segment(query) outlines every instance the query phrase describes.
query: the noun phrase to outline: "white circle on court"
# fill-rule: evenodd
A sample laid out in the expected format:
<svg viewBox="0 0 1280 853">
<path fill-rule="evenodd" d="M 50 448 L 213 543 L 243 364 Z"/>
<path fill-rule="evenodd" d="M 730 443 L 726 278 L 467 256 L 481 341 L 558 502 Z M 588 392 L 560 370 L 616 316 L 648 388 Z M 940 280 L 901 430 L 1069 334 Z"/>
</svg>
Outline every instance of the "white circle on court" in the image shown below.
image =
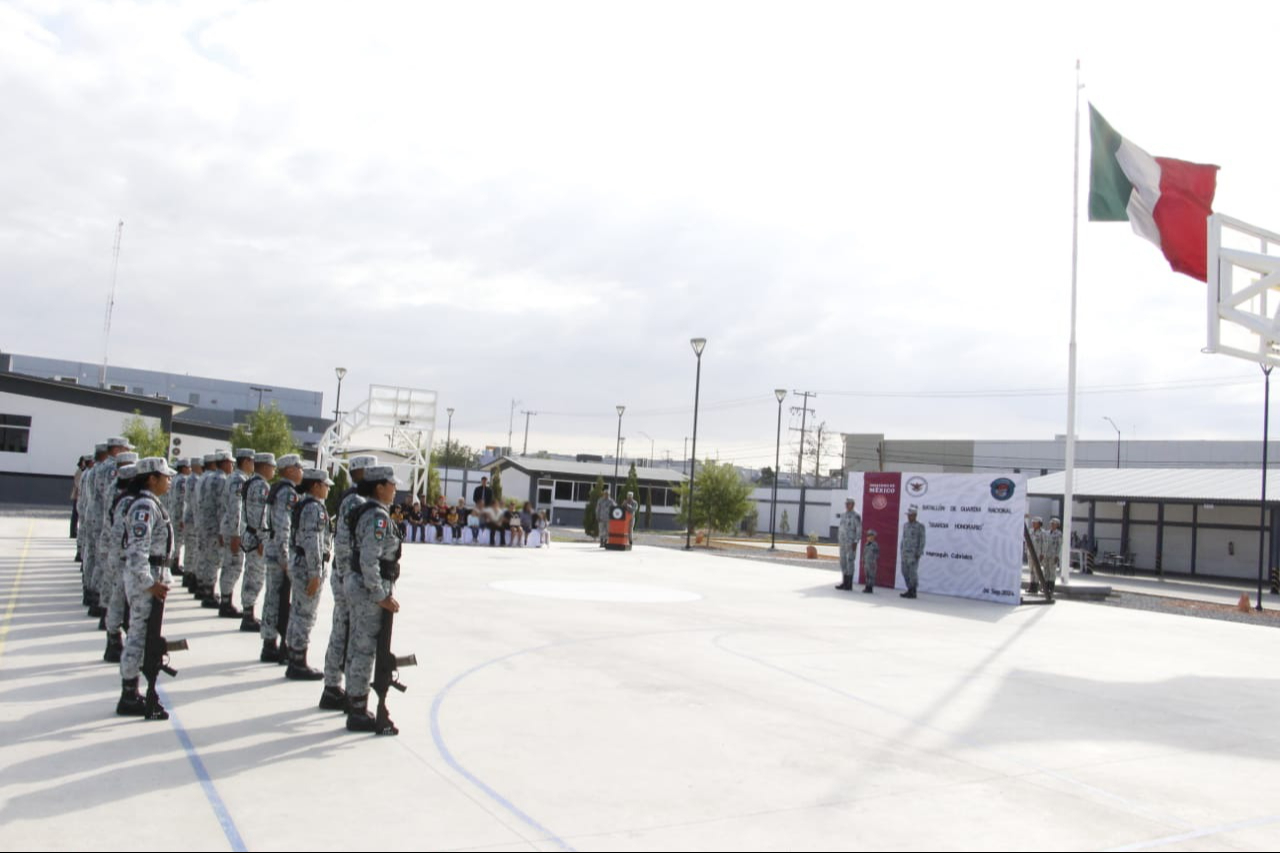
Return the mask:
<svg viewBox="0 0 1280 853">
<path fill-rule="evenodd" d="M 490 584 L 491 588 L 518 594 L 572 600 L 629 603 L 669 603 L 695 601 L 701 598 L 700 594 L 678 589 L 616 582 L 537 579 L 496 581 Z"/>
</svg>

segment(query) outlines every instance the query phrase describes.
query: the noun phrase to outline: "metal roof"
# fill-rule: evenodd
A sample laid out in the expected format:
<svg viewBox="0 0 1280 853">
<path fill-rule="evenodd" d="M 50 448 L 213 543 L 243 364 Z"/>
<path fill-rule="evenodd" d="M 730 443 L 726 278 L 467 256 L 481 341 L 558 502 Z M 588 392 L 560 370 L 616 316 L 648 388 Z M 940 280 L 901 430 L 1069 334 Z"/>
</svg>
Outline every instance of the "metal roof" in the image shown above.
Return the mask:
<svg viewBox="0 0 1280 853">
<path fill-rule="evenodd" d="M 522 456 L 503 456 L 482 467 L 482 470 L 491 470 L 499 466 L 513 466 L 529 474 L 554 475 L 593 479 L 602 475 L 608 482 L 614 475 L 615 467 L 613 463 L 593 463 Z M 660 482 L 676 484 L 684 482 L 687 478 L 681 472 L 663 468 L 653 468 L 637 466 L 637 479 L 642 482 Z M 620 463 L 617 469 L 619 480 L 626 478 L 630 463 Z"/>
<path fill-rule="evenodd" d="M 1261 495 L 1261 470 L 1198 468 L 1101 469 L 1096 468 L 1081 468 L 1074 471 L 1073 494 L 1075 498 L 1204 503 L 1259 503 Z M 1028 483 L 1028 495 L 1062 497 L 1064 490 L 1065 473 L 1059 472 L 1030 479 Z M 1280 470 L 1270 470 L 1268 480 L 1268 503 L 1280 503 Z"/>
</svg>

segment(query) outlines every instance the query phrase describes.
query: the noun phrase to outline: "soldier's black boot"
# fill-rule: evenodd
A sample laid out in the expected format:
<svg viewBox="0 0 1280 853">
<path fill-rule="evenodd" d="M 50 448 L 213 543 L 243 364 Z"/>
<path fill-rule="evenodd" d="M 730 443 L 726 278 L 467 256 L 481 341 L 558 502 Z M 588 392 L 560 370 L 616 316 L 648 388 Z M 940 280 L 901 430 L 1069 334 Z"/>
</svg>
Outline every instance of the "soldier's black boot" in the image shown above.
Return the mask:
<svg viewBox="0 0 1280 853">
<path fill-rule="evenodd" d="M 242 611 L 234 607 L 231 597 L 229 596 L 222 601 L 218 611 L 219 618 L 242 618 L 244 615 Z"/>
<path fill-rule="evenodd" d="M 841 583 L 834 588 L 837 590 L 843 590 L 847 591 L 852 590 L 852 576 L 848 575 L 844 575 Z"/>
<path fill-rule="evenodd" d="M 280 656 L 280 651 L 275 640 L 264 640 L 260 657 L 260 661 L 264 663 L 278 663 Z"/>
<path fill-rule="evenodd" d="M 187 572 L 183 577 L 182 585 L 187 591 L 193 591 L 196 580 L 194 572 Z"/>
<path fill-rule="evenodd" d="M 377 735 L 392 736 L 398 735 L 399 731 L 389 716 L 389 713 L 383 708 L 379 708 L 376 717 L 376 728 L 375 732 Z"/>
<path fill-rule="evenodd" d="M 1029 594 L 1038 594 L 1040 590 L 1039 589 L 1039 585 L 1034 580 L 1029 584 L 1028 591 Z"/>
<path fill-rule="evenodd" d="M 899 596 L 908 599 L 913 599 L 917 597 L 916 592 L 914 588 L 909 588 Z"/>
<path fill-rule="evenodd" d="M 116 708 L 117 715 L 126 716 L 145 716 L 146 712 L 145 701 L 138 691 L 138 676 L 131 679 L 122 679 L 122 693 Z"/>
<path fill-rule="evenodd" d="M 98 630 L 106 631 L 105 615 L 105 611 L 104 613 L 99 619 Z"/>
<path fill-rule="evenodd" d="M 868 594 L 872 594 L 874 591 L 874 587 L 869 584 L 864 586 L 862 592 Z"/>
<path fill-rule="evenodd" d="M 307 648 L 298 649 L 289 649 L 289 659 L 285 677 L 294 680 L 307 680 L 311 681 L 323 679 L 324 673 L 307 665 Z"/>
<path fill-rule="evenodd" d="M 119 632 L 108 632 L 106 639 L 106 648 L 103 657 L 104 661 L 110 663 L 120 663 L 123 647 L 123 641 Z"/>
<path fill-rule="evenodd" d="M 212 586 L 204 588 L 201 600 L 203 608 L 212 609 L 218 609 L 222 606 L 219 596 L 214 590 Z"/>
<path fill-rule="evenodd" d="M 82 606 L 88 607 L 90 603 L 90 596 L 88 588 L 84 586 L 82 596 Z"/>
<path fill-rule="evenodd" d="M 260 632 L 261 626 L 260 622 L 254 616 L 253 607 L 243 611 L 239 630 L 243 632 L 252 632 L 256 633 Z"/>
<path fill-rule="evenodd" d="M 368 694 L 361 696 L 348 696 L 349 705 L 347 714 L 346 727 L 348 731 L 359 732 L 376 732 L 378 728 L 377 721 L 369 714 L 367 706 L 368 700 Z"/>
<path fill-rule="evenodd" d="M 287 665 L 291 661 L 289 648 L 282 635 L 281 638 L 280 652 L 277 661 L 278 665 Z"/>
<path fill-rule="evenodd" d="M 75 562 L 82 563 L 82 553 L 78 548 L 75 555 Z"/>
<path fill-rule="evenodd" d="M 341 686 L 325 685 L 319 703 L 319 708 L 326 710 L 346 711 L 348 707 L 347 702 L 347 695 Z"/>
</svg>

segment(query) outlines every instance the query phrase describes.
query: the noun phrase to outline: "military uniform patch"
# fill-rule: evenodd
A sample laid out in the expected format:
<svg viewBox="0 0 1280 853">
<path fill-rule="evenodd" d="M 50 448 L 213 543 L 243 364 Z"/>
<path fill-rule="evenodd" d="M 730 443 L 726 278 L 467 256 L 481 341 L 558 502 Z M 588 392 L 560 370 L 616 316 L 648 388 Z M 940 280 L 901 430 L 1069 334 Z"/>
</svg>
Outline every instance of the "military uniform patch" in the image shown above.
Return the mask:
<svg viewBox="0 0 1280 853">
<path fill-rule="evenodd" d="M 374 535 L 375 539 L 380 540 L 384 538 L 386 534 L 388 519 L 380 517 L 377 521 Z"/>
</svg>

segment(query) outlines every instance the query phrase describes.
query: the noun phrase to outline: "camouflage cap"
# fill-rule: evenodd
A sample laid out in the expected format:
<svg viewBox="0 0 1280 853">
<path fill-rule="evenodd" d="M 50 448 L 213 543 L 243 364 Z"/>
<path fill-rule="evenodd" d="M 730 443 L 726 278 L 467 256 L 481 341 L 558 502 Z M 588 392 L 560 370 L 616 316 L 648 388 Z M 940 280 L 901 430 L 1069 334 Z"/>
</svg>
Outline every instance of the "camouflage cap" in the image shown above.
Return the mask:
<svg viewBox="0 0 1280 853">
<path fill-rule="evenodd" d="M 332 486 L 333 482 L 328 476 L 326 470 L 315 468 L 309 468 L 303 470 L 303 484 L 309 484 L 315 482 L 322 482 L 328 485 Z"/>
<path fill-rule="evenodd" d="M 1061 521 L 1058 517 L 1053 517 L 1049 520 L 1051 524 L 1057 524 L 1061 525 Z"/>
<path fill-rule="evenodd" d="M 236 461 L 247 458 L 251 459 L 255 457 L 256 453 L 254 449 L 250 448 L 240 448 L 234 451 L 234 457 Z"/>
<path fill-rule="evenodd" d="M 373 455 L 359 455 L 351 458 L 348 463 L 348 467 L 350 471 L 364 470 L 378 465 L 378 458 Z"/>
<path fill-rule="evenodd" d="M 280 457 L 277 463 L 277 468 L 284 469 L 296 466 L 301 466 L 301 457 L 297 454 L 287 454 Z"/>
<path fill-rule="evenodd" d="M 124 437 L 114 436 L 116 437 L 109 437 L 105 442 L 108 450 L 112 447 L 122 447 L 128 449 L 132 447 Z"/>
<path fill-rule="evenodd" d="M 214 455 L 214 461 L 220 463 L 226 461 L 232 461 L 233 458 L 230 450 L 218 450 Z"/>
<path fill-rule="evenodd" d="M 118 454 L 115 458 L 116 463 L 118 467 L 137 462 L 139 458 L 138 453 L 130 451 L 126 451 Z"/>
<path fill-rule="evenodd" d="M 395 472 L 393 467 L 388 465 L 382 465 L 378 466 L 373 466 L 365 469 L 365 483 L 372 483 L 381 482 L 385 481 L 394 483 L 398 487 L 403 485 L 396 477 Z"/>
<path fill-rule="evenodd" d="M 1035 516 L 1030 519 L 1033 524 L 1043 524 L 1043 519 L 1039 516 Z"/>
<path fill-rule="evenodd" d="M 117 472 L 117 482 L 125 482 L 134 478 L 137 473 L 136 459 L 135 461 L 119 466 Z"/>
<path fill-rule="evenodd" d="M 877 534 L 876 530 L 872 529 L 870 529 L 866 531 L 866 535 L 869 536 L 876 536 Z"/>
<path fill-rule="evenodd" d="M 845 503 L 856 504 L 856 501 L 853 495 L 848 495 L 845 499 Z"/>
<path fill-rule="evenodd" d="M 918 506 L 913 504 L 908 507 L 907 511 L 906 511 L 908 515 L 914 514 L 918 514 Z"/>
<path fill-rule="evenodd" d="M 100 453 L 105 453 L 108 449 L 107 443 L 99 443 L 95 445 L 95 450 L 94 454 L 95 456 Z"/>
<path fill-rule="evenodd" d="M 153 473 L 158 473 L 168 476 L 172 476 L 177 473 L 168 464 L 164 458 L 158 457 L 147 457 L 138 461 L 135 466 L 137 475 L 145 475 Z"/>
<path fill-rule="evenodd" d="M 216 460 L 216 453 L 205 453 L 202 458 L 203 465 L 207 466 L 213 464 Z"/>
<path fill-rule="evenodd" d="M 264 464 L 274 466 L 276 465 L 276 459 L 274 453 L 268 452 L 259 452 L 254 454 L 254 460 L 255 464 Z"/>
</svg>

